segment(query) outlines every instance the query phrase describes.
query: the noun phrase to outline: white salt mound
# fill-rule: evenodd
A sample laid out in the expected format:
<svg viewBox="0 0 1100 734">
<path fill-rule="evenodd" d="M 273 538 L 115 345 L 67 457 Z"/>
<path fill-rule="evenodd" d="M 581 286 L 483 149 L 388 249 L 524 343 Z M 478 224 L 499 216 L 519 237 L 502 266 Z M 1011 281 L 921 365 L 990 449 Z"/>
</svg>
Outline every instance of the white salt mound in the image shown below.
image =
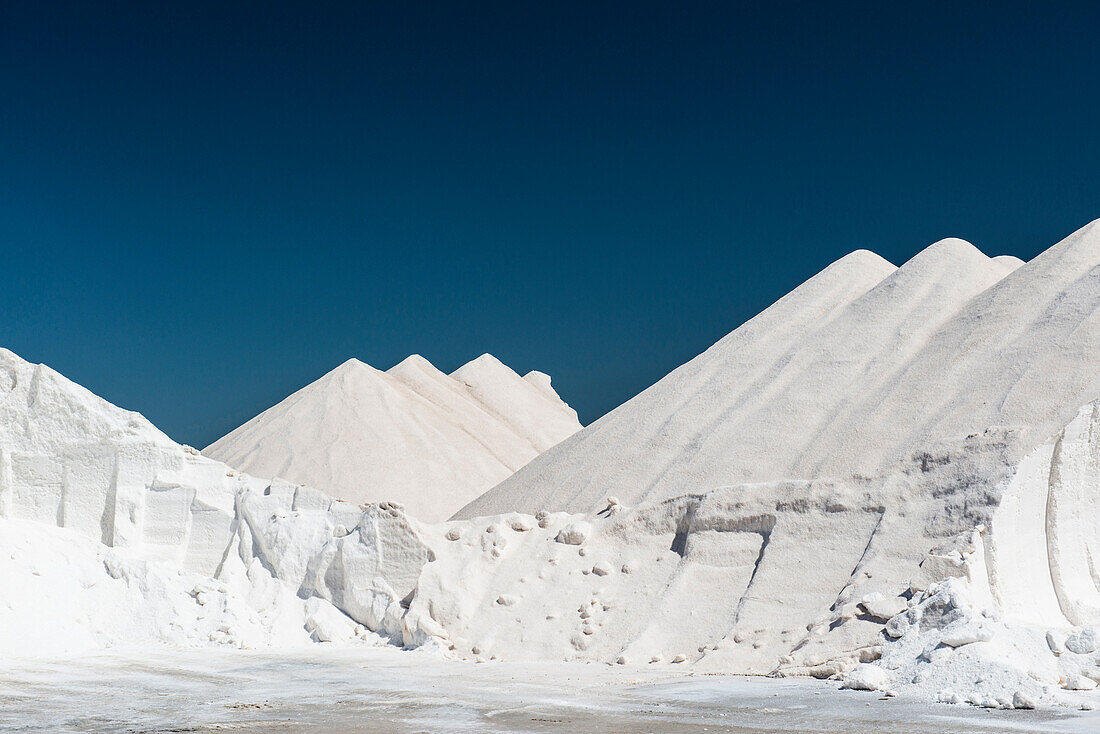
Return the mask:
<svg viewBox="0 0 1100 734">
<path fill-rule="evenodd" d="M 0 608 L 0 657 L 55 654 L 106 647 L 162 645 L 185 646 L 283 647 L 321 642 L 378 642 L 378 638 L 327 601 L 299 594 L 295 550 L 320 538 L 332 536 L 339 522 L 356 526 L 363 511 L 302 487 L 252 478 L 173 442 L 140 415 L 117 408 L 43 365 L 32 365 L 0 348 L 0 574 L 5 592 Z"/>
<path fill-rule="evenodd" d="M 580 429 L 576 414 L 552 389 L 549 376 L 533 371 L 524 379 L 487 353 L 446 376 L 417 354 L 409 357 L 385 373 L 353 358 L 209 446 L 202 453 L 247 472 L 311 485 L 348 502 L 399 501 L 415 516 L 428 521 L 440 521 L 556 443 Z"/>
<path fill-rule="evenodd" d="M 864 250 L 841 259 L 685 365 L 524 468 L 456 515 L 460 518 L 518 510 L 596 511 L 609 492 L 631 504 L 741 483 L 829 477 L 878 476 L 898 470 L 917 449 L 1002 427 L 1021 432 L 1007 447 L 1016 460 L 1064 426 L 1078 407 L 1100 395 L 1095 317 L 1098 235 L 1091 224 L 1022 267 L 1015 258 L 989 258 L 961 239 L 936 242 L 898 269 Z"/>
<path fill-rule="evenodd" d="M 957 239 L 937 243 L 898 269 L 866 251 L 843 258 L 645 392 L 547 452 L 459 513 L 461 520 L 425 524 L 391 501 L 355 507 L 304 486 L 252 478 L 170 441 L 138 415 L 113 407 L 49 370 L 0 351 L 0 570 L 17 594 L 0 611 L 0 655 L 23 654 L 51 635 L 76 647 L 116 644 L 120 619 L 135 614 L 134 637 L 139 643 L 269 645 L 372 639 L 367 629 L 406 646 L 426 646 L 469 660 L 578 660 L 710 672 L 813 676 L 842 682 L 847 688 L 949 703 L 1004 708 L 1096 705 L 1100 678 L 1100 586 L 1094 562 L 1100 547 L 1100 226 L 1093 223 L 1028 263 L 986 256 Z M 487 413 L 528 400 L 552 403 L 541 376 L 511 380 L 493 363 L 463 368 L 461 386 L 414 363 L 384 374 L 354 365 L 325 377 L 350 384 L 291 396 L 280 411 L 313 421 L 338 408 L 318 396 L 358 394 L 359 372 L 399 427 L 410 406 L 391 382 L 417 384 L 416 396 L 443 411 L 476 399 Z M 509 430 L 535 446 L 537 423 L 516 419 Z"/>
<path fill-rule="evenodd" d="M 1087 638 L 1077 627 L 1100 623 L 1100 585 L 1091 567 L 1100 476 L 1097 409 L 1100 384 L 1100 228 L 1093 222 L 1025 265 L 1014 258 L 988 258 L 960 239 L 937 242 L 898 269 L 864 251 L 843 258 L 654 386 L 543 455 L 463 510 L 456 517 L 555 509 L 592 516 L 611 493 L 636 509 L 595 519 L 590 546 L 608 535 L 624 539 L 602 551 L 630 564 L 662 568 L 645 588 L 664 590 L 644 603 L 632 588 L 631 622 L 617 621 L 607 648 L 581 637 L 582 657 L 668 660 L 676 645 L 695 652 L 700 669 L 842 677 L 855 666 L 883 659 L 897 671 L 895 686 L 935 698 L 929 687 L 950 678 L 950 694 L 986 705 L 1011 684 L 1027 699 L 1049 700 L 1052 688 L 1081 688 L 1080 676 L 1100 678 L 1098 659 L 1056 658 L 1044 641 L 1048 628 Z M 942 585 L 955 577 L 967 580 L 947 597 L 952 613 L 924 614 L 945 604 Z M 497 630 L 498 654 L 521 654 Z M 463 624 L 487 634 L 475 617 Z"/>
</svg>

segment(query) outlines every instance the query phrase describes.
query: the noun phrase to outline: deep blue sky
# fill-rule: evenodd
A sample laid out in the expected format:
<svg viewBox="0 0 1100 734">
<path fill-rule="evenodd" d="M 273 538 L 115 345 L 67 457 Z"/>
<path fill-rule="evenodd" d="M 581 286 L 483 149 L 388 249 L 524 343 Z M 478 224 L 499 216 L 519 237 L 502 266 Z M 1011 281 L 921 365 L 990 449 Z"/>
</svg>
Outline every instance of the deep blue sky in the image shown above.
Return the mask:
<svg viewBox="0 0 1100 734">
<path fill-rule="evenodd" d="M 3 2 L 0 20 L 0 345 L 53 367 L 119 405 L 141 411 L 174 438 L 200 447 L 353 355 L 383 369 L 417 351 L 447 371 L 488 350 L 520 371 L 542 369 L 588 423 L 690 358 L 834 259 L 863 246 L 899 263 L 944 235 L 964 236 L 989 253 L 1030 257 L 1100 214 L 1100 4 L 1000 3 L 985 11 L 932 3 L 824 7 L 816 3 L 510 3 L 273 4 Z"/>
</svg>

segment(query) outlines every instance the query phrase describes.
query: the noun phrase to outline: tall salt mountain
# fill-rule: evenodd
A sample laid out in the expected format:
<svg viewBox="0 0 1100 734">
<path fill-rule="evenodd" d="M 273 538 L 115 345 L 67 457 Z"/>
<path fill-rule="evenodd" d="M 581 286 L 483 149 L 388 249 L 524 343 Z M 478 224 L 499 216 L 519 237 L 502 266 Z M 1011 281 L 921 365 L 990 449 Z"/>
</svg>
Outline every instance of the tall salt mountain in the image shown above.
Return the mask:
<svg viewBox="0 0 1100 734">
<path fill-rule="evenodd" d="M 631 504 L 748 483 L 804 479 L 882 477 L 906 470 L 914 456 L 939 446 L 977 440 L 993 428 L 1003 429 L 1004 466 L 1011 465 L 1064 427 L 1082 406 L 1100 395 L 1100 224 L 1093 222 L 1025 264 L 1014 257 L 987 257 L 966 241 L 948 239 L 935 243 L 898 268 L 873 253 L 858 250 L 842 258 L 656 384 L 543 455 L 456 514 L 457 519 L 513 511 L 562 510 L 587 513 L 603 507 L 609 494 Z"/>
<path fill-rule="evenodd" d="M 351 502 L 392 501 L 404 504 L 412 515 L 428 522 L 441 520 L 580 428 L 576 413 L 554 391 L 548 376 L 537 371 L 521 377 L 488 353 L 445 375 L 420 355 L 412 355 L 385 373 L 353 358 L 205 448 L 202 453 L 255 476 L 270 476 L 311 485 L 339 498 Z"/>
</svg>

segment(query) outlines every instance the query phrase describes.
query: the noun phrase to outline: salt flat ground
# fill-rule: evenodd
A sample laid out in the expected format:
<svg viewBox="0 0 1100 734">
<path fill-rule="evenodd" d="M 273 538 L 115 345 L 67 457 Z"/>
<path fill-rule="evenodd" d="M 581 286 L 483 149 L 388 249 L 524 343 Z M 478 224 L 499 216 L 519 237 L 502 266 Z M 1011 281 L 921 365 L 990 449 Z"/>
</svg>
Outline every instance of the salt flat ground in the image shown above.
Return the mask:
<svg viewBox="0 0 1100 734">
<path fill-rule="evenodd" d="M 667 670 L 629 669 L 592 664 L 461 663 L 441 660 L 427 653 L 373 648 L 320 648 L 296 653 L 246 652 L 225 650 L 116 652 L 50 660 L 6 661 L 0 674 L 0 731 L 148 732 L 267 731 L 343 732 L 494 731 L 646 732 L 936 732 L 1084 732 L 1100 730 L 1100 712 L 989 711 L 963 706 L 922 704 L 895 699 L 880 700 L 877 694 L 838 690 L 835 683 L 798 679 L 772 679 L 732 676 L 692 676 Z"/>
</svg>

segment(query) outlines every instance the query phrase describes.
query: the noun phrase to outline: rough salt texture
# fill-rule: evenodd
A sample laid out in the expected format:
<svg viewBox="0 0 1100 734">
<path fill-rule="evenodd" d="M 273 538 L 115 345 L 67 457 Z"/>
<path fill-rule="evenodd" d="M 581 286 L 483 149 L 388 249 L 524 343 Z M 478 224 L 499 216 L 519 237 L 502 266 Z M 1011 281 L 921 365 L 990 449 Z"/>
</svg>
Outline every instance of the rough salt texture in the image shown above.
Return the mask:
<svg viewBox="0 0 1100 734">
<path fill-rule="evenodd" d="M 333 496 L 352 502 L 400 501 L 414 516 L 427 521 L 442 520 L 539 454 L 580 429 L 576 413 L 556 395 L 546 374 L 533 372 L 522 378 L 490 355 L 481 356 L 447 376 L 417 354 L 383 373 L 353 358 L 207 447 L 203 453 L 254 475 L 276 477 L 317 487 Z"/>
<path fill-rule="evenodd" d="M 45 366 L 30 364 L 0 348 L 0 575 L 5 591 L 0 607 L 0 656 L 52 654 L 111 646 L 173 645 L 286 646 L 321 641 L 371 641 L 377 638 L 321 597 L 305 599 L 297 593 L 305 573 L 293 551 L 325 542 L 342 525 L 356 526 L 363 511 L 303 487 L 248 477 L 171 441 L 139 414 L 117 408 Z"/>
</svg>

